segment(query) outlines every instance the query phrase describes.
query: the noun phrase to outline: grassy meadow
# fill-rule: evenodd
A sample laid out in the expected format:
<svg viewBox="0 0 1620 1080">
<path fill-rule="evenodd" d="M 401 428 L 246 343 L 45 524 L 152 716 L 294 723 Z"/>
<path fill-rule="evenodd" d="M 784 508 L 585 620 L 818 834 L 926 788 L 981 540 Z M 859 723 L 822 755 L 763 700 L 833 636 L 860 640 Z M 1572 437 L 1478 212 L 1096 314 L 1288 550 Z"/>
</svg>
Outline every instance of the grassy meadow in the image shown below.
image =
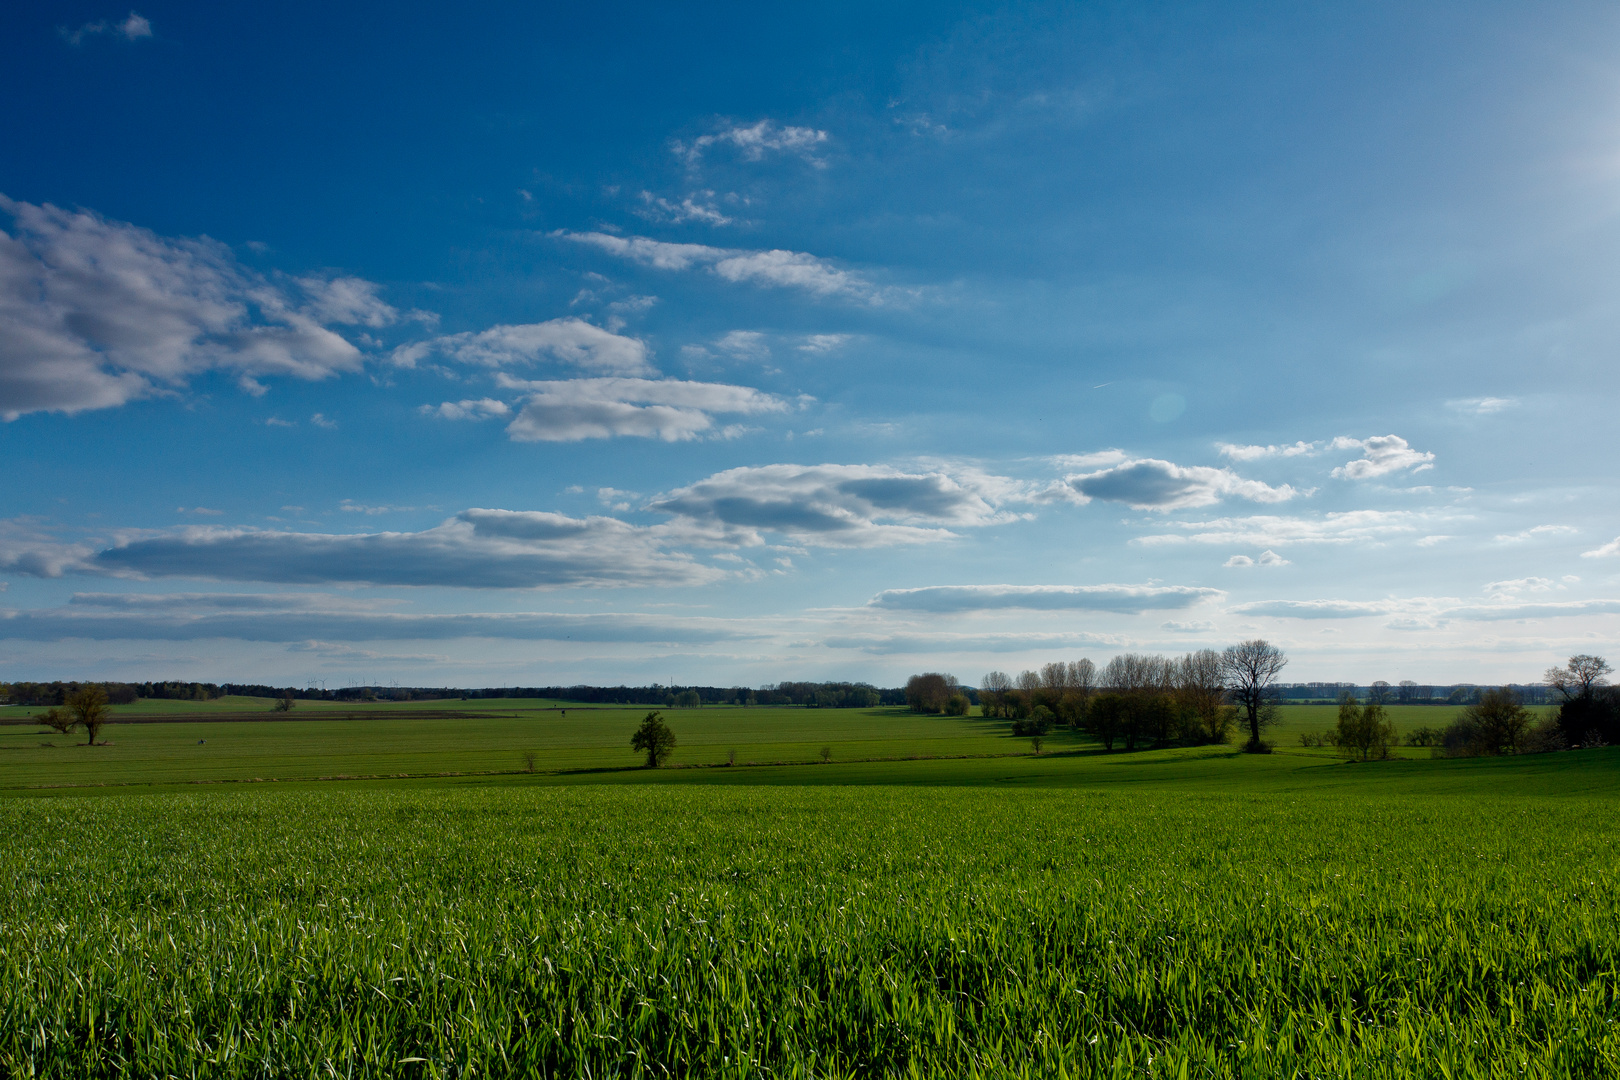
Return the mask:
<svg viewBox="0 0 1620 1080">
<path fill-rule="evenodd" d="M 1331 707 L 1290 706 L 1267 757 L 1216 747 L 1105 754 L 1075 734 L 1049 737 L 1039 757 L 1001 721 L 913 716 L 901 710 L 667 709 L 680 743 L 671 769 L 636 769 L 628 735 L 646 711 L 523 701 L 440 702 L 441 717 L 379 704 L 351 719 L 252 720 L 268 703 L 217 719 L 108 726 L 109 747 L 51 746 L 31 723 L 0 727 L 0 937 L 0 1076 L 615 1076 L 1582 1077 L 1620 1074 L 1620 748 L 1494 759 L 1350 763 L 1298 744 L 1297 733 L 1331 725 Z M 1418 706 L 1395 715 L 1401 728 L 1443 725 L 1455 710 Z"/>
</svg>

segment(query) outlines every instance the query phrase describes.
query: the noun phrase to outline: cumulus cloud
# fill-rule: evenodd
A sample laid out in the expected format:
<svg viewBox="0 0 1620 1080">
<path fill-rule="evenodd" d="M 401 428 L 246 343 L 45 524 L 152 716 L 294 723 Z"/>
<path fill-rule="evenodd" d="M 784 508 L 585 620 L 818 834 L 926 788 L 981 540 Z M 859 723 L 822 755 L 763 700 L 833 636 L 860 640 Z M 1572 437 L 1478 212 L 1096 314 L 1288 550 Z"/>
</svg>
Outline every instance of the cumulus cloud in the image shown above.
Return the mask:
<svg viewBox="0 0 1620 1080">
<path fill-rule="evenodd" d="M 92 546 L 79 543 L 63 543 L 48 533 L 37 520 L 23 518 L 0 522 L 0 571 L 10 571 L 40 578 L 59 578 L 65 573 L 82 571 L 87 568 L 87 560 L 95 553 Z"/>
<path fill-rule="evenodd" d="M 101 20 L 84 24 L 73 30 L 62 29 L 62 34 L 70 44 L 76 46 L 81 45 L 86 38 L 106 34 L 121 38 L 132 42 L 153 37 L 153 32 L 149 19 L 131 11 L 125 19 L 117 21 Z"/>
<path fill-rule="evenodd" d="M 280 594 L 258 595 L 188 593 L 163 595 L 79 594 L 63 607 L 30 610 L 0 609 L 0 638 L 48 641 L 67 638 L 165 640 L 229 639 L 297 644 L 304 649 L 317 642 L 481 638 L 538 641 L 629 642 L 682 644 L 722 641 L 755 636 L 747 628 L 723 620 L 699 617 L 674 618 L 634 613 L 588 614 L 536 612 L 424 614 L 378 610 L 378 604 L 319 594 Z"/>
<path fill-rule="evenodd" d="M 1339 544 L 1377 542 L 1414 532 L 1428 524 L 1428 516 L 1417 512 L 1363 510 L 1327 514 L 1320 517 L 1293 517 L 1266 515 L 1221 518 L 1201 521 L 1167 522 L 1166 526 L 1181 532 L 1154 534 L 1137 538 L 1134 543 L 1150 546 L 1189 543 L 1272 548 L 1288 544 Z"/>
<path fill-rule="evenodd" d="M 444 402 L 437 406 L 426 405 L 420 406 L 419 411 L 424 414 L 447 420 L 478 420 L 509 417 L 512 413 L 512 408 L 505 402 L 492 398 L 464 399 L 458 402 Z"/>
<path fill-rule="evenodd" d="M 639 527 L 608 517 L 573 518 L 553 513 L 471 508 L 425 531 L 334 534 L 201 527 L 127 537 L 83 560 L 82 569 L 145 578 L 181 578 L 285 584 L 354 584 L 483 588 L 535 588 L 556 586 L 697 585 L 719 580 L 725 573 L 668 550 L 662 528 Z"/>
<path fill-rule="evenodd" d="M 248 392 L 263 393 L 262 376 L 287 376 L 314 381 L 361 368 L 362 352 L 329 325 L 377 327 L 397 321 L 399 313 L 378 298 L 375 285 L 356 278 L 271 280 L 240 267 L 226 246 L 207 239 L 173 239 L 87 212 L 32 205 L 0 196 L 0 209 L 14 220 L 13 233 L 0 232 L 0 417 L 10 420 L 32 411 L 74 412 L 118 406 L 130 400 L 184 387 L 190 378 L 209 370 L 231 371 Z"/>
<path fill-rule="evenodd" d="M 462 363 L 494 368 L 533 363 L 548 359 L 600 374 L 637 375 L 653 373 L 646 344 L 635 338 L 622 336 L 572 316 L 533 324 L 499 325 L 483 331 L 453 334 L 396 348 L 391 358 L 396 365 L 413 368 L 422 358 L 436 353 Z"/>
<path fill-rule="evenodd" d="M 642 237 L 622 237 L 600 232 L 579 233 L 560 230 L 551 235 L 592 246 L 613 255 L 659 269 L 681 271 L 703 267 L 726 281 L 798 289 L 821 298 L 840 298 L 875 305 L 885 302 L 885 293 L 863 277 L 810 254 L 779 249 L 765 250 L 728 249 L 699 244 L 662 242 Z"/>
<path fill-rule="evenodd" d="M 755 415 L 789 410 L 783 399 L 748 387 L 667 379 L 660 380 L 609 378 L 554 381 L 525 381 L 502 377 L 499 381 L 504 388 L 526 392 L 528 396 L 507 429 L 514 442 L 562 442 L 618 436 L 657 438 L 667 442 L 691 440 L 713 432 L 713 414 Z"/>
<path fill-rule="evenodd" d="M 1220 590 L 1202 587 L 1105 584 L 1065 586 L 1061 585 L 1025 586 L 1002 585 L 944 586 L 886 590 L 870 601 L 869 606 L 889 610 L 929 612 L 939 614 L 1004 609 L 1055 611 L 1085 610 L 1135 614 L 1150 610 L 1180 609 L 1225 596 Z"/>
<path fill-rule="evenodd" d="M 1334 469 L 1332 475 L 1336 478 L 1359 480 L 1371 479 L 1404 470 L 1419 472 L 1432 468 L 1435 455 L 1431 452 L 1423 452 L 1412 449 L 1404 438 L 1394 435 L 1359 439 L 1342 436 L 1335 438 L 1329 446 L 1330 450 L 1360 449 L 1364 456 Z"/>
<path fill-rule="evenodd" d="M 671 149 L 689 165 L 697 165 L 710 148 L 723 146 L 735 149 L 741 158 L 748 161 L 760 161 L 769 153 L 784 153 L 798 156 L 815 165 L 823 164 L 814 152 L 828 141 L 828 132 L 808 127 L 780 125 L 768 118 L 748 125 L 735 124 L 713 133 L 698 136 L 689 143 L 674 141 Z"/>
<path fill-rule="evenodd" d="M 762 545 L 766 532 L 781 535 L 803 544 L 825 546 L 872 546 L 940 540 L 954 536 L 949 527 L 990 525 L 1012 520 L 1015 516 L 999 507 L 1021 497 L 1013 481 L 963 470 L 908 473 L 885 465 L 781 465 L 731 469 L 653 499 L 647 508 L 676 516 L 698 539 L 729 544 Z"/>
<path fill-rule="evenodd" d="M 1299 441 L 1293 444 L 1283 445 L 1242 445 L 1226 443 L 1217 443 L 1216 447 L 1222 455 L 1239 462 L 1247 462 L 1275 457 L 1292 457 L 1310 455 L 1319 452 L 1321 443 Z"/>
<path fill-rule="evenodd" d="M 1238 568 L 1260 566 L 1271 566 L 1290 565 L 1289 561 L 1268 548 L 1259 557 L 1252 557 L 1245 555 L 1232 555 L 1223 565 L 1227 567 Z"/>
<path fill-rule="evenodd" d="M 1211 505 L 1226 497 L 1237 497 L 1257 502 L 1274 503 L 1290 500 L 1300 493 L 1288 485 L 1273 486 L 1240 477 L 1229 469 L 1198 466 L 1185 467 L 1157 459 L 1124 460 L 1097 471 L 1065 477 L 1065 483 L 1085 499 L 1094 498 L 1124 503 L 1138 509 L 1162 511 Z"/>
</svg>

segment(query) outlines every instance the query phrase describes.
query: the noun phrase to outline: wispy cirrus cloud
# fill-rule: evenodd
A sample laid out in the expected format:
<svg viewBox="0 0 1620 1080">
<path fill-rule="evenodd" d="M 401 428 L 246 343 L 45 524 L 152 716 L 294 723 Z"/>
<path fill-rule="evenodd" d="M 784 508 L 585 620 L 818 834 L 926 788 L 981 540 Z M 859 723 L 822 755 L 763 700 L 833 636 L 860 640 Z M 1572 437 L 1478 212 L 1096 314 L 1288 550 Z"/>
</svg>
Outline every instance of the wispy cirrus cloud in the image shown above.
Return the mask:
<svg viewBox="0 0 1620 1080">
<path fill-rule="evenodd" d="M 735 150 L 744 161 L 759 161 L 772 153 L 797 156 L 816 166 L 824 164 L 814 152 L 827 143 L 829 137 L 827 131 L 803 126 L 781 125 L 767 117 L 751 124 L 727 124 L 717 131 L 698 136 L 689 142 L 675 141 L 671 144 L 672 151 L 690 166 L 696 166 L 708 151 L 717 147 L 725 147 Z"/>
<path fill-rule="evenodd" d="M 378 328 L 398 321 L 402 314 L 379 298 L 377 285 L 357 278 L 268 278 L 242 267 L 225 246 L 209 239 L 174 239 L 91 213 L 0 198 L 0 209 L 14 221 L 12 233 L 0 232 L 0 418 L 11 420 L 37 410 L 71 413 L 119 406 L 134 399 L 180 390 L 194 377 L 206 371 L 229 371 L 249 393 L 265 393 L 261 378 L 281 376 L 314 381 L 360 370 L 364 358 L 359 348 L 331 326 Z"/>
<path fill-rule="evenodd" d="M 716 203 L 716 194 L 712 189 L 688 193 L 678 203 L 644 190 L 640 195 L 642 206 L 636 210 L 638 215 L 653 221 L 674 224 L 697 222 L 714 226 L 724 226 L 732 223 L 733 219 L 719 209 Z"/>
<path fill-rule="evenodd" d="M 68 43 L 75 46 L 81 45 L 87 38 L 103 35 L 108 35 L 133 42 L 154 37 L 150 19 L 131 11 L 123 20 L 102 20 L 86 23 L 73 30 L 61 28 L 60 32 Z"/>
<path fill-rule="evenodd" d="M 1436 517 L 1417 511 L 1358 510 L 1311 516 L 1259 515 L 1164 523 L 1164 527 L 1180 531 L 1145 535 L 1132 540 L 1136 544 L 1150 546 L 1193 543 L 1270 548 L 1291 544 L 1332 544 L 1375 543 L 1414 533 L 1432 523 Z"/>
<path fill-rule="evenodd" d="M 663 242 L 644 237 L 623 237 L 607 233 L 558 230 L 552 236 L 591 246 L 615 256 L 660 270 L 683 271 L 702 268 L 728 282 L 795 289 L 817 297 L 843 299 L 871 305 L 884 304 L 892 295 L 855 272 L 839 268 L 827 260 L 805 253 L 782 249 L 756 250 L 724 248 L 698 244 Z"/>
<path fill-rule="evenodd" d="M 867 606 L 892 611 L 913 611 L 939 614 L 1011 609 L 1046 611 L 1098 611 L 1136 614 L 1151 610 L 1174 610 L 1225 597 L 1223 591 L 1207 587 L 1103 584 L 1095 585 L 1040 585 L 1036 586 L 990 585 L 936 586 L 886 590 L 875 597 Z"/>
</svg>

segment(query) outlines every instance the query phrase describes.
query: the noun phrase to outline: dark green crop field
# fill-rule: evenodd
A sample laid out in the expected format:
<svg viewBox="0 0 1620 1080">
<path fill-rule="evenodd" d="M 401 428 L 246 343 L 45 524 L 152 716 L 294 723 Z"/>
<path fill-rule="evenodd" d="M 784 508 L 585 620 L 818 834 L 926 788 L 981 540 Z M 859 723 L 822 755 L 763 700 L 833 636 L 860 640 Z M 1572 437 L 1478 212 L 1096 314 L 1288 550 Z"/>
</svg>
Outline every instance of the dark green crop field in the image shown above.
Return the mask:
<svg viewBox="0 0 1620 1080">
<path fill-rule="evenodd" d="M 997 722 L 832 710 L 674 710 L 682 769 L 633 770 L 627 735 L 644 710 L 522 711 L 507 705 L 480 717 L 113 725 L 108 747 L 54 746 L 28 726 L 0 730 L 0 946 L 0 1076 L 352 1077 L 607 1076 L 1588 1077 L 1620 1074 L 1620 749 L 1476 760 L 1409 759 L 1353 765 L 1303 747 L 1255 757 L 1223 747 L 1108 754 L 1058 737 L 1038 757 Z M 348 770 L 391 779 L 312 782 Z"/>
</svg>

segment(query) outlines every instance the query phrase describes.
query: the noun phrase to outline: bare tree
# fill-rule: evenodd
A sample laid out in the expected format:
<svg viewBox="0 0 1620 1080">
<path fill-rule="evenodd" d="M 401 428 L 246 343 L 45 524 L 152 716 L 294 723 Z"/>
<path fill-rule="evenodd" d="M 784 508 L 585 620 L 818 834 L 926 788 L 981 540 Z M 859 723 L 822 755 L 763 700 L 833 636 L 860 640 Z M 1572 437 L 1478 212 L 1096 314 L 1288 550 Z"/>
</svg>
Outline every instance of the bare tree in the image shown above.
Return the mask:
<svg viewBox="0 0 1620 1080">
<path fill-rule="evenodd" d="M 1006 710 L 1006 695 L 1012 686 L 1012 681 L 1006 673 L 997 670 L 986 674 L 981 681 L 980 703 L 983 715 L 987 717 L 1002 716 Z"/>
<path fill-rule="evenodd" d="M 65 706 L 73 722 L 84 727 L 87 733 L 87 744 L 93 746 L 97 743 L 100 729 L 107 721 L 110 713 L 107 695 L 104 689 L 97 685 L 87 685 L 66 697 Z"/>
<path fill-rule="evenodd" d="M 1275 722 L 1277 707 L 1273 690 L 1278 676 L 1288 661 L 1282 651 L 1263 639 L 1254 639 L 1225 649 L 1221 657 L 1221 670 L 1227 694 L 1240 709 L 1248 726 L 1251 738 L 1244 750 L 1251 752 L 1265 752 L 1267 748 L 1260 735 L 1262 727 Z"/>
<path fill-rule="evenodd" d="M 1186 654 L 1175 666 L 1175 697 L 1188 738 L 1198 742 L 1223 743 L 1228 740 L 1235 718 L 1235 709 L 1226 702 L 1221 660 L 1221 655 L 1210 648 Z"/>
<path fill-rule="evenodd" d="M 1549 668 L 1543 677 L 1566 701 L 1579 698 L 1590 698 L 1596 688 L 1606 683 L 1606 676 L 1615 670 L 1605 659 L 1593 655 L 1581 654 L 1570 657 L 1567 666 L 1562 668 Z"/>
</svg>

